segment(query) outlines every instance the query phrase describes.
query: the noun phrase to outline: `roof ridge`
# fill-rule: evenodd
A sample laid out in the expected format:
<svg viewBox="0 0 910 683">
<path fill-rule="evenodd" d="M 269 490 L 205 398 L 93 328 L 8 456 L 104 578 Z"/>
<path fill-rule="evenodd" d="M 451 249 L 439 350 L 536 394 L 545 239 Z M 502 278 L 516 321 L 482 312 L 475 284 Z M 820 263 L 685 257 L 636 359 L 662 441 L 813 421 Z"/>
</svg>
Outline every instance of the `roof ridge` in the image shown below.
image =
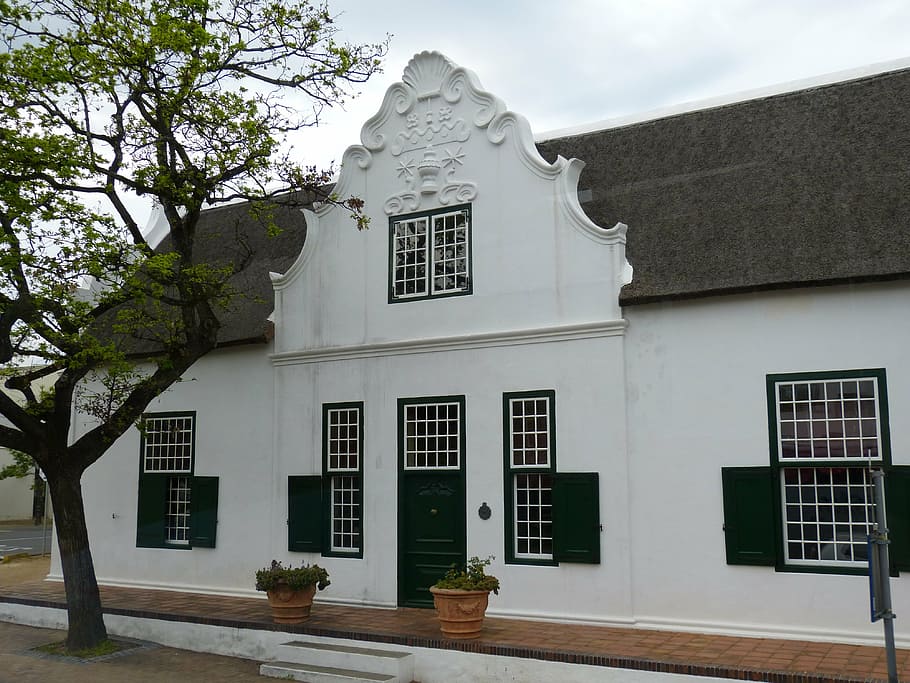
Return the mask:
<svg viewBox="0 0 910 683">
<path fill-rule="evenodd" d="M 910 69 L 910 56 L 898 59 L 879 62 L 855 68 L 837 71 L 707 98 L 679 103 L 641 112 L 534 134 L 534 143 L 540 143 L 644 123 L 687 114 L 741 104 L 756 100 L 797 93 L 823 87 L 840 85 L 855 81 L 870 79 L 898 71 Z"/>
</svg>

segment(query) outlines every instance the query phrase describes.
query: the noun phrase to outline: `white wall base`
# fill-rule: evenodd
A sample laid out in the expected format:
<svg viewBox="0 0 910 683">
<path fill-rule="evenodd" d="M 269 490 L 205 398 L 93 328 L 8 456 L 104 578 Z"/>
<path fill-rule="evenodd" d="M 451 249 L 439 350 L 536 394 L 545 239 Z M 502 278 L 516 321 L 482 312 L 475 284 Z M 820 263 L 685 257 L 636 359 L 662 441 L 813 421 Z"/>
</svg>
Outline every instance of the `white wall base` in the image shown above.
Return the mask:
<svg viewBox="0 0 910 683">
<path fill-rule="evenodd" d="M 563 683 L 718 683 L 716 678 L 572 664 L 426 648 L 407 648 L 383 643 L 383 649 L 407 651 L 416 655 L 415 679 L 423 683 L 535 683 L 541 681 L 559 681 Z M 301 640 L 300 634 L 242 629 L 105 614 L 105 623 L 110 634 L 158 643 L 170 647 L 263 661 L 273 661 L 279 645 L 291 639 Z M 0 603 L 0 621 L 46 628 L 66 629 L 66 610 L 5 603 Z M 304 636 L 307 641 L 374 647 L 375 643 L 360 641 Z"/>
</svg>

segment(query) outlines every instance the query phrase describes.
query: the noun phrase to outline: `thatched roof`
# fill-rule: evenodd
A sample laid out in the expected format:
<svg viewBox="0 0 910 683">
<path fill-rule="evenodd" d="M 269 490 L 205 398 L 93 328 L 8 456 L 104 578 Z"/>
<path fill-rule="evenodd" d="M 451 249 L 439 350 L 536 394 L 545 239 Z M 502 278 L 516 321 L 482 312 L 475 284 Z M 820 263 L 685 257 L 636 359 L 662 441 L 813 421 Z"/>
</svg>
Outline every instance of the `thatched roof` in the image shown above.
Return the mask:
<svg viewBox="0 0 910 683">
<path fill-rule="evenodd" d="M 627 306 L 659 301 L 761 290 L 910 278 L 910 68 L 798 91 L 538 143 L 545 158 L 576 157 L 587 163 L 578 188 L 583 208 L 596 223 L 608 227 L 620 220 L 628 225 L 627 256 L 634 268 L 634 281 L 622 289 L 620 304 Z M 271 239 L 241 204 L 207 211 L 200 227 L 200 248 L 219 258 L 234 251 L 240 234 L 253 259 L 231 283 L 246 295 L 236 298 L 225 315 L 220 337 L 222 345 L 266 340 L 273 298 L 268 271 L 285 272 L 297 257 L 306 234 L 303 214 L 296 208 L 278 207 L 276 217 L 284 231 Z"/>
<path fill-rule="evenodd" d="M 294 263 L 305 241 L 306 225 L 302 208 L 309 205 L 292 198 L 278 198 L 269 204 L 269 214 L 254 210 L 250 203 L 237 203 L 209 209 L 202 213 L 196 227 L 194 250 L 195 262 L 216 267 L 231 266 L 236 272 L 226 280 L 229 294 L 225 303 L 216 303 L 215 310 L 221 324 L 218 333 L 218 346 L 263 342 L 271 338 L 273 331 L 269 317 L 274 309 L 274 298 L 269 273 L 285 271 Z M 158 333 L 155 322 L 126 335 L 113 332 L 114 314 L 99 320 L 100 336 L 117 338 L 129 354 L 137 356 L 157 355 L 162 349 L 161 339 L 166 339 L 169 334 L 164 326 Z M 150 310 L 149 316 L 154 319 L 177 315 L 177 310 L 165 308 L 159 311 Z M 164 237 L 155 248 L 162 253 L 170 250 L 170 237 L 164 231 Z M 159 224 L 148 237 L 154 241 L 156 235 L 167 228 Z"/>
<path fill-rule="evenodd" d="M 620 303 L 625 306 L 656 301 L 768 289 L 868 281 L 910 277 L 910 72 L 903 70 L 541 143 L 540 152 L 550 160 L 557 154 L 586 161 L 579 188 L 584 210 L 600 225 L 611 226 L 618 220 L 628 224 L 627 257 L 634 267 L 634 280 L 621 291 Z"/>
<path fill-rule="evenodd" d="M 229 205 L 204 212 L 197 227 L 196 251 L 200 262 L 220 264 L 228 261 L 245 264 L 239 272 L 230 278 L 229 286 L 238 294 L 232 297 L 226 309 L 220 311 L 222 326 L 219 332 L 219 345 L 264 341 L 271 337 L 271 323 L 267 321 L 274 308 L 274 298 L 269 272 L 286 272 L 296 259 L 305 241 L 306 225 L 300 206 L 276 202 L 273 206 L 272 219 L 279 229 L 278 234 L 270 235 L 265 219 L 252 214 L 247 203 Z"/>
</svg>

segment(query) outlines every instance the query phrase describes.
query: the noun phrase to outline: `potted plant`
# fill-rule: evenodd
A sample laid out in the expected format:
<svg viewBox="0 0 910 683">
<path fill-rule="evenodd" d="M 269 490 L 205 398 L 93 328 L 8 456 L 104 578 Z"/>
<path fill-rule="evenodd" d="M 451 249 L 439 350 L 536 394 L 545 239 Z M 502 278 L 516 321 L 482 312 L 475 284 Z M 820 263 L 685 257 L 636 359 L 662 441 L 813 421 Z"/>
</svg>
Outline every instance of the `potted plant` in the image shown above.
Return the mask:
<svg viewBox="0 0 910 683">
<path fill-rule="evenodd" d="M 277 623 L 294 624 L 303 622 L 309 617 L 314 595 L 317 589 L 324 590 L 330 583 L 328 572 L 320 566 L 303 564 L 298 568 L 287 566 L 276 560 L 272 560 L 271 565 L 256 572 L 256 589 L 267 593 L 269 604 L 272 610 L 273 620 Z"/>
<path fill-rule="evenodd" d="M 460 569 L 453 566 L 442 578 L 430 587 L 443 635 L 450 638 L 479 638 L 482 627 L 490 591 L 498 594 L 500 585 L 496 577 L 485 573 L 485 568 L 491 564 L 492 556 L 482 561 L 476 556 L 471 558 L 465 567 Z"/>
</svg>

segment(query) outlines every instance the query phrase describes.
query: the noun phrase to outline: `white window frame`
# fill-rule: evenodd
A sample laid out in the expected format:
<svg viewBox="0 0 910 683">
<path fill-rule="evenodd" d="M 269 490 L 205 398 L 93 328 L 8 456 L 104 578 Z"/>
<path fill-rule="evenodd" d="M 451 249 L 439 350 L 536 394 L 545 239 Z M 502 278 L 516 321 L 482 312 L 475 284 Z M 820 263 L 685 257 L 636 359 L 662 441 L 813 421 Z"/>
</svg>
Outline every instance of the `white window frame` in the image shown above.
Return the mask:
<svg viewBox="0 0 910 683">
<path fill-rule="evenodd" d="M 398 302 L 467 294 L 471 294 L 471 208 L 468 204 L 455 207 L 390 218 L 390 249 L 389 302 Z M 402 228 L 409 225 L 423 229 L 422 264 L 402 264 L 397 263 L 398 257 L 402 252 L 401 245 L 416 236 L 399 234 Z M 450 219 L 457 221 L 458 217 L 464 217 L 463 240 L 450 243 L 437 244 L 438 234 L 461 229 L 457 225 L 449 227 L 439 225 Z M 418 268 L 423 266 L 423 275 L 419 278 L 398 278 L 398 268 Z M 412 281 L 423 284 L 413 292 L 399 292 L 398 285 Z M 458 284 L 452 287 L 440 287 L 438 283 L 439 277 L 453 276 Z M 448 273 L 437 271 L 452 262 L 456 263 L 455 269 Z M 407 253 L 419 253 L 409 244 L 405 244 Z M 457 266 L 459 261 L 463 264 L 463 268 Z M 455 250 L 454 254 L 449 253 L 450 248 Z"/>
<path fill-rule="evenodd" d="M 552 496 L 553 478 L 556 472 L 555 453 L 555 392 L 551 390 L 512 392 L 504 394 L 504 427 L 506 476 L 510 490 L 510 512 L 511 520 L 509 561 L 548 564 L 553 562 L 553 545 L 554 541 Z M 526 408 L 533 404 L 535 412 L 528 414 Z"/>
<path fill-rule="evenodd" d="M 402 430 L 404 435 L 403 458 L 403 469 L 409 471 L 432 470 L 459 470 L 461 466 L 462 440 L 462 403 L 457 400 L 447 401 L 409 402 L 404 405 Z M 441 418 L 438 411 L 445 407 L 445 416 Z M 444 447 L 439 447 L 441 439 L 445 439 Z M 430 418 L 429 413 L 431 409 L 435 416 Z M 455 428 L 455 433 L 450 432 L 453 424 Z M 433 463 L 429 462 L 432 453 Z"/>
<path fill-rule="evenodd" d="M 324 404 L 324 489 L 328 494 L 326 504 L 328 508 L 325 518 L 328 523 L 328 554 L 362 556 L 363 546 L 363 402 Z"/>
<path fill-rule="evenodd" d="M 886 466 L 883 412 L 884 373 L 877 371 L 810 373 L 771 376 L 768 387 L 775 417 L 776 445 L 775 464 L 778 474 L 784 564 L 791 567 L 861 569 L 867 566 L 866 535 L 875 521 L 869 471 Z"/>
</svg>

